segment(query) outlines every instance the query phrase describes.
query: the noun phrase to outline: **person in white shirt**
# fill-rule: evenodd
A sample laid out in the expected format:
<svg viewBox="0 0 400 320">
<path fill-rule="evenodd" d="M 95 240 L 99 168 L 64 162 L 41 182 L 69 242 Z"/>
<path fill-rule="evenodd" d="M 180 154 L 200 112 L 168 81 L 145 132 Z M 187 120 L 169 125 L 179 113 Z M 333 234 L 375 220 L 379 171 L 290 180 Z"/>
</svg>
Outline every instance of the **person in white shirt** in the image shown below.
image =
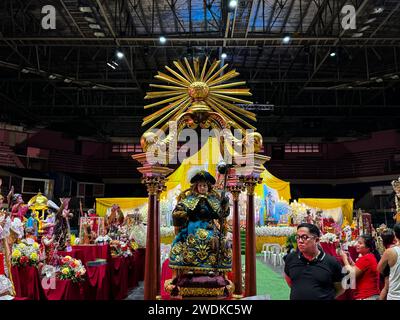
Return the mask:
<svg viewBox="0 0 400 320">
<path fill-rule="evenodd" d="M 400 222 L 394 226 L 393 230 L 397 241 L 397 244 L 391 248 L 387 249 L 384 253 L 379 263 L 377 268 L 380 273 L 382 273 L 387 265 L 390 267 L 389 286 L 387 296 L 387 300 L 400 300 Z"/>
</svg>

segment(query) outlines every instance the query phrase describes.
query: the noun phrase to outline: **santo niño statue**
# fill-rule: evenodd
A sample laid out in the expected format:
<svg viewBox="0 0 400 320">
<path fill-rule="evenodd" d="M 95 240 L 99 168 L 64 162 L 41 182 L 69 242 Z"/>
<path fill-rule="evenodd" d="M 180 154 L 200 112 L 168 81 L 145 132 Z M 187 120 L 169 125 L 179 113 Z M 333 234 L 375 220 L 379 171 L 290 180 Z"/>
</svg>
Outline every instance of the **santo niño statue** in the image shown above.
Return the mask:
<svg viewBox="0 0 400 320">
<path fill-rule="evenodd" d="M 221 296 L 229 294 L 232 285 L 225 277 L 225 273 L 231 270 L 232 250 L 226 238 L 226 233 L 224 229 L 226 218 L 229 214 L 229 198 L 222 198 L 214 188 L 215 180 L 211 174 L 205 171 L 199 171 L 190 181 L 192 186 L 179 196 L 177 205 L 172 214 L 176 235 L 171 247 L 169 267 L 175 270 L 175 278 L 166 284 L 166 288 L 172 295 L 191 296 Z"/>
</svg>

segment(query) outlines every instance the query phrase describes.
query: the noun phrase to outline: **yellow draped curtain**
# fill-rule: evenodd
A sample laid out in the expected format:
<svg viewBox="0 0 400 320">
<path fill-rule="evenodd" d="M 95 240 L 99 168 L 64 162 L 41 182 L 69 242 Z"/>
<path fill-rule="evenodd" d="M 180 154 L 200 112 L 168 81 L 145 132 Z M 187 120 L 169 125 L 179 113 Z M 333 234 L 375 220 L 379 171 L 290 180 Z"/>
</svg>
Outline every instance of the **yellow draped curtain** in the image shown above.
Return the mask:
<svg viewBox="0 0 400 320">
<path fill-rule="evenodd" d="M 167 189 L 161 194 L 161 199 L 166 199 L 168 191 L 169 191 L 180 185 L 182 191 L 190 187 L 189 177 L 189 172 L 193 170 L 202 168 L 208 170 L 215 178 L 217 175 L 217 164 L 222 158 L 220 151 L 219 142 L 217 138 L 213 137 L 209 137 L 208 140 L 199 152 L 185 159 L 179 167 L 168 178 L 166 184 Z M 264 170 L 261 175 L 264 184 L 273 189 L 277 190 L 280 197 L 288 201 L 291 197 L 290 190 L 290 183 L 279 179 L 272 175 L 264 166 Z M 256 187 L 255 193 L 261 197 L 263 197 L 263 190 L 262 183 Z M 232 148 L 228 148 L 228 152 L 233 153 Z"/>
<path fill-rule="evenodd" d="M 96 211 L 97 215 L 102 217 L 106 216 L 107 210 L 114 204 L 118 204 L 123 212 L 126 210 L 141 206 L 147 203 L 148 199 L 149 198 L 96 198 Z"/>
<path fill-rule="evenodd" d="M 333 199 L 311 198 L 299 198 L 298 201 L 299 203 L 303 203 L 308 206 L 314 208 L 325 210 L 341 207 L 343 215 L 343 220 L 345 217 L 350 224 L 353 217 L 353 205 L 354 199 Z"/>
</svg>

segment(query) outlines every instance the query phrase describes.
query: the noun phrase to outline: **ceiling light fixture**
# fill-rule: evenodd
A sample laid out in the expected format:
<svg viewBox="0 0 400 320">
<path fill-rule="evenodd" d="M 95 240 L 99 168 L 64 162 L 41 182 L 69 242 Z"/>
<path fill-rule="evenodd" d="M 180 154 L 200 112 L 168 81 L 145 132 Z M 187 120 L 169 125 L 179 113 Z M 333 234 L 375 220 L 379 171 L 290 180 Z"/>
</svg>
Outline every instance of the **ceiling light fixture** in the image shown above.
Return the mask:
<svg viewBox="0 0 400 320">
<path fill-rule="evenodd" d="M 107 65 L 113 69 L 114 71 L 116 68 L 116 67 L 110 63 L 108 62 L 107 61 Z"/>
<path fill-rule="evenodd" d="M 331 52 L 330 55 L 330 57 L 335 57 L 336 56 L 336 52 Z"/>
<path fill-rule="evenodd" d="M 287 43 L 286 44 L 290 42 L 291 38 L 290 36 L 285 36 L 283 39 L 283 43 Z"/>
<path fill-rule="evenodd" d="M 24 68 L 20 71 L 25 74 L 29 73 L 29 70 L 25 68 Z"/>
<path fill-rule="evenodd" d="M 358 31 L 363 32 L 370 28 L 370 27 L 371 26 L 367 25 L 363 27 Z"/>
<path fill-rule="evenodd" d="M 363 36 L 363 33 L 361 32 L 357 32 L 359 33 L 355 33 L 351 36 L 354 38 L 359 38 Z"/>
<path fill-rule="evenodd" d="M 88 16 L 84 16 L 84 18 L 87 22 L 92 23 L 96 23 L 97 22 L 96 19 Z"/>
<path fill-rule="evenodd" d="M 57 78 L 56 75 L 52 74 L 50 74 L 48 78 L 51 80 L 55 80 Z"/>
<path fill-rule="evenodd" d="M 66 78 L 64 80 L 65 83 L 71 83 L 72 81 L 72 79 Z"/>
<path fill-rule="evenodd" d="M 384 10 L 384 8 L 382 7 L 377 7 L 373 9 L 372 14 L 381 14 Z"/>
<path fill-rule="evenodd" d="M 227 54 L 226 53 L 222 53 L 221 56 L 222 59 L 226 59 L 227 58 Z"/>
<path fill-rule="evenodd" d="M 94 36 L 99 37 L 105 37 L 105 36 L 104 32 L 94 32 Z"/>
<path fill-rule="evenodd" d="M 161 44 L 165 44 L 167 40 L 164 36 L 160 36 L 159 39 L 159 40 Z"/>
<path fill-rule="evenodd" d="M 101 28 L 102 27 L 98 24 L 89 24 L 89 28 L 94 29 L 100 30 Z"/>
<path fill-rule="evenodd" d="M 124 53 L 123 52 L 118 50 L 116 53 L 117 58 L 122 59 L 124 57 Z"/>
<path fill-rule="evenodd" d="M 230 0 L 229 5 L 229 6 L 231 9 L 235 9 L 236 8 L 238 3 L 237 0 Z"/>
<path fill-rule="evenodd" d="M 79 9 L 81 12 L 86 13 L 91 13 L 93 12 L 91 7 L 87 6 L 80 6 Z"/>
</svg>

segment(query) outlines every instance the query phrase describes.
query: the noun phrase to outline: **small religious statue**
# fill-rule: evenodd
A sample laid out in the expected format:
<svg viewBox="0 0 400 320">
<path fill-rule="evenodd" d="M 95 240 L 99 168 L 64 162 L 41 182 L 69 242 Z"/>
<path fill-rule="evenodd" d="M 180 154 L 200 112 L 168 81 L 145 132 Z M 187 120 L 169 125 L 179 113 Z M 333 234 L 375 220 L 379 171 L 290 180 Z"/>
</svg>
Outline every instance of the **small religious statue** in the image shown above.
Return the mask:
<svg viewBox="0 0 400 320">
<path fill-rule="evenodd" d="M 311 209 L 307 209 L 306 211 L 306 215 L 305 222 L 311 224 L 313 224 L 314 220 L 311 212 Z"/>
<path fill-rule="evenodd" d="M 393 218 L 395 221 L 395 223 L 400 223 L 400 176 L 398 180 L 393 180 L 392 182 L 392 186 L 395 193 L 395 213 L 393 217 Z"/>
<path fill-rule="evenodd" d="M 174 270 L 174 278 L 166 281 L 165 287 L 172 297 L 177 296 L 187 297 L 192 296 L 227 296 L 232 288 L 225 274 L 231 270 L 232 250 L 226 237 L 225 221 L 229 213 L 229 201 L 227 197 L 222 198 L 214 188 L 216 182 L 214 177 L 206 171 L 200 171 L 190 180 L 191 188 L 182 192 L 178 199 L 177 205 L 173 212 L 173 223 L 176 235 L 171 247 L 169 267 Z"/>
<path fill-rule="evenodd" d="M 31 238 L 36 241 L 38 240 L 39 230 L 39 225 L 40 223 L 38 217 L 37 219 L 37 214 L 36 212 L 31 210 L 29 218 L 26 220 L 25 225 L 25 233 L 27 238 Z"/>
<path fill-rule="evenodd" d="M 6 296 L 14 296 L 15 294 L 14 286 L 12 281 L 11 266 L 11 252 L 10 248 L 8 244 L 8 239 L 10 234 L 11 220 L 6 211 L 2 210 L 2 207 L 4 199 L 0 192 L 0 298 Z M 1 189 L 1 178 L 0 180 L 0 191 Z"/>
<path fill-rule="evenodd" d="M 145 248 L 146 246 L 146 241 L 147 227 L 143 224 L 142 219 L 142 217 L 138 208 L 136 208 L 133 214 L 129 215 L 129 219 L 127 224 L 128 228 L 129 241 L 130 240 L 136 242 L 139 248 Z"/>
<path fill-rule="evenodd" d="M 14 194 L 14 187 L 12 187 L 9 196 L 11 196 L 11 212 L 12 220 L 16 219 L 14 218 L 19 218 L 22 223 L 25 219 L 25 215 L 29 209 L 27 205 L 25 204 L 21 194 Z"/>
<path fill-rule="evenodd" d="M 68 208 L 69 204 L 70 198 L 61 199 L 61 205 L 56 214 L 55 219 L 55 223 L 54 236 L 56 244 L 58 250 L 64 251 L 66 246 L 67 240 L 71 239 L 70 238 L 70 228 L 69 221 L 73 216 L 73 215 Z"/>
<path fill-rule="evenodd" d="M 115 240 L 118 236 L 118 232 L 119 228 L 124 222 L 124 215 L 119 205 L 115 204 L 111 207 L 111 210 L 106 219 L 106 226 L 107 232 L 111 238 Z"/>
<path fill-rule="evenodd" d="M 315 214 L 315 224 L 322 232 L 323 228 L 323 221 L 322 212 L 321 210 L 317 210 Z"/>
</svg>

